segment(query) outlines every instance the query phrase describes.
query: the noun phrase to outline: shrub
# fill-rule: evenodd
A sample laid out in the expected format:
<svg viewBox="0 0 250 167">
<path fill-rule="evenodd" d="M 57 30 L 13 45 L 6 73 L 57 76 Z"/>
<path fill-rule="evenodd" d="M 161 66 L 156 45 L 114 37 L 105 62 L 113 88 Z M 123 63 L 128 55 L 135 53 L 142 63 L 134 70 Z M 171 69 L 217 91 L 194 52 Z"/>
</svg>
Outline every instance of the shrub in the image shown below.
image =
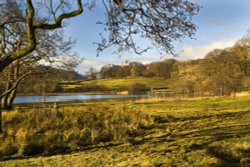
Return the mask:
<svg viewBox="0 0 250 167">
<path fill-rule="evenodd" d="M 137 83 L 132 83 L 134 84 L 129 84 L 131 85 L 127 86 L 127 91 L 128 89 L 129 93 L 145 93 L 150 90 L 145 84 Z"/>
<path fill-rule="evenodd" d="M 249 167 L 250 163 L 250 158 L 242 158 L 240 161 L 240 166 L 243 167 Z"/>
<path fill-rule="evenodd" d="M 65 145 L 62 143 L 54 143 L 54 144 L 48 147 L 46 153 L 49 154 L 54 154 L 65 153 L 71 148 L 69 146 Z"/>
<path fill-rule="evenodd" d="M 22 145 L 19 152 L 21 155 L 32 156 L 36 155 L 41 154 L 44 152 L 45 148 L 45 146 L 43 144 L 33 141 L 29 142 L 28 142 Z"/>
<path fill-rule="evenodd" d="M 7 156 L 16 155 L 14 154 L 18 153 L 18 147 L 13 144 L 12 142 L 6 142 L 1 144 L 0 154 L 3 156 Z"/>
</svg>

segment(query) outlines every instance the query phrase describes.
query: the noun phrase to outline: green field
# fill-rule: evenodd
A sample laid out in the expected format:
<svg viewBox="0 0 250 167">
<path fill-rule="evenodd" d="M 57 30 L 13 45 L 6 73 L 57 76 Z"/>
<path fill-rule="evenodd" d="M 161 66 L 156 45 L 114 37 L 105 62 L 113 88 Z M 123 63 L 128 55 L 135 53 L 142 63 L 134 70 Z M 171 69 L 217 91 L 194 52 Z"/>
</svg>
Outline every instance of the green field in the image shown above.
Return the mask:
<svg viewBox="0 0 250 167">
<path fill-rule="evenodd" d="M 129 77 L 125 78 L 117 78 L 101 79 L 86 81 L 65 81 L 61 82 L 61 85 L 62 87 L 67 89 L 85 86 L 92 85 L 102 86 L 110 90 L 115 90 L 121 87 L 125 87 L 130 85 L 134 83 L 138 83 L 143 84 L 150 88 L 163 88 L 167 86 L 167 81 L 164 79 L 156 77 L 148 78 L 150 77 Z"/>
<path fill-rule="evenodd" d="M 114 101 L 90 103 L 66 107 L 61 107 L 60 117 L 55 114 L 50 114 L 57 111 L 48 111 L 49 116 L 40 121 L 42 125 L 38 127 L 30 123 L 39 123 L 39 120 L 35 121 L 27 116 L 36 118 L 45 115 L 34 114 L 34 109 L 27 111 L 15 111 L 8 113 L 4 113 L 6 131 L 16 131 L 20 130 L 35 133 L 42 128 L 47 127 L 47 131 L 62 131 L 66 129 L 78 132 L 75 128 L 80 128 L 81 119 L 85 121 L 85 128 L 97 131 L 96 127 L 100 126 L 109 131 L 112 137 L 107 140 L 96 140 L 103 135 L 101 130 L 93 137 L 89 144 L 79 148 L 72 146 L 71 151 L 66 154 L 59 154 L 52 156 L 38 156 L 34 157 L 24 156 L 19 157 L 22 159 L 0 161 L 0 166 L 4 166 L 8 167 L 15 166 L 56 166 L 125 166 L 188 166 L 250 166 L 250 97 L 232 98 L 233 97 L 223 98 L 191 99 L 166 99 L 162 98 L 146 99 L 140 99 L 135 101 L 128 101 L 124 104 L 120 101 Z M 92 113 L 96 115 L 93 118 L 87 113 Z M 12 157 L 18 159 L 18 153 Z M 76 118 L 81 118 L 76 125 Z M 23 116 L 23 121 L 17 120 Z M 101 125 L 103 121 L 105 126 Z"/>
</svg>

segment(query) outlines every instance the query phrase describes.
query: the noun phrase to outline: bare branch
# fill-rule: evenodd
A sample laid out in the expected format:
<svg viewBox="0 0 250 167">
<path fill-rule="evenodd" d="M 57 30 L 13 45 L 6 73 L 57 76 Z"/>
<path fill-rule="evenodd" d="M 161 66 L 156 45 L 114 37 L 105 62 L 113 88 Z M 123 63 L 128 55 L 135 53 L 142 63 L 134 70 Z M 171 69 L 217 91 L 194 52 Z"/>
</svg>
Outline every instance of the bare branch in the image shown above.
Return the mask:
<svg viewBox="0 0 250 167">
<path fill-rule="evenodd" d="M 199 6 L 191 2 L 185 0 L 171 1 L 160 0 L 154 1 L 142 0 L 138 1 L 134 1 L 112 0 L 106 1 L 102 1 L 106 11 L 108 17 L 106 21 L 100 23 L 105 26 L 105 30 L 109 32 L 109 35 L 107 39 L 102 39 L 101 42 L 97 43 L 98 46 L 97 51 L 97 55 L 105 49 L 113 45 L 117 46 L 117 53 L 127 51 L 131 49 L 135 53 L 139 54 L 144 52 L 148 50 L 151 46 L 142 46 L 146 49 L 140 49 L 136 43 L 134 39 L 140 37 L 149 39 L 153 45 L 166 52 L 174 55 L 174 50 L 173 41 L 179 40 L 184 37 L 193 37 L 196 27 L 192 22 L 192 16 L 196 15 L 199 10 Z"/>
<path fill-rule="evenodd" d="M 27 73 L 23 75 L 16 80 L 11 88 L 6 91 L 5 91 L 1 94 L 0 95 L 0 100 L 2 98 L 11 92 L 15 89 L 16 89 L 18 85 L 23 79 L 32 74 L 31 72 L 29 73 Z"/>
<path fill-rule="evenodd" d="M 62 27 L 62 21 L 65 19 L 71 18 L 81 14 L 83 11 L 82 3 L 81 0 L 77 0 L 78 9 L 74 11 L 68 13 L 64 13 L 60 15 L 56 18 L 55 17 L 55 22 L 51 24 L 41 23 L 36 23 L 34 26 L 35 29 L 40 29 L 51 30 Z"/>
</svg>

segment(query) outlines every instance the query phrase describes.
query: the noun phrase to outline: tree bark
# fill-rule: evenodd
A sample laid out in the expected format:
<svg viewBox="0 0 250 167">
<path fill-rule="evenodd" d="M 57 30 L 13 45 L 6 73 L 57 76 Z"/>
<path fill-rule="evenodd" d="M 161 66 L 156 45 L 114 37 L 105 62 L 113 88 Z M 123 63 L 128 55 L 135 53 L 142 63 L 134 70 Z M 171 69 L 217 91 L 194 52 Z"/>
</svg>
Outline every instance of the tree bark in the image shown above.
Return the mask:
<svg viewBox="0 0 250 167">
<path fill-rule="evenodd" d="M 13 105 L 14 99 L 16 95 L 17 91 L 17 87 L 11 91 L 8 95 L 7 98 L 7 102 L 6 109 L 9 110 L 13 108 Z M 14 64 L 14 66 L 12 70 L 13 70 L 13 75 L 12 77 L 13 81 L 17 82 L 19 78 L 19 64 L 20 66 L 19 61 L 18 59 Z M 12 84 L 11 85 L 12 87 Z"/>
<path fill-rule="evenodd" d="M 13 109 L 13 103 L 16 95 L 17 89 L 14 89 L 9 95 L 7 100 L 7 104 L 6 109 L 9 110 Z"/>
<path fill-rule="evenodd" d="M 2 109 L 0 105 L 0 134 L 3 133 L 2 124 Z"/>
<path fill-rule="evenodd" d="M 8 95 L 7 95 L 3 97 L 1 101 L 1 107 L 3 110 L 7 109 L 7 103 Z"/>
<path fill-rule="evenodd" d="M 2 98 L 1 103 L 1 108 L 4 110 L 9 110 L 13 109 L 13 104 L 16 94 L 17 90 L 15 89 L 13 90 L 8 94 Z"/>
<path fill-rule="evenodd" d="M 9 93 L 8 91 L 12 88 L 13 84 L 16 80 L 18 77 L 18 61 L 14 61 L 16 62 L 12 62 L 14 63 L 10 65 L 10 68 L 8 72 L 8 77 L 5 90 L 7 92 L 8 92 L 5 96 L 3 96 L 1 102 L 2 106 L 1 106 L 3 110 L 9 110 L 8 107 L 8 103 L 10 96 L 12 92 L 11 90 Z"/>
</svg>

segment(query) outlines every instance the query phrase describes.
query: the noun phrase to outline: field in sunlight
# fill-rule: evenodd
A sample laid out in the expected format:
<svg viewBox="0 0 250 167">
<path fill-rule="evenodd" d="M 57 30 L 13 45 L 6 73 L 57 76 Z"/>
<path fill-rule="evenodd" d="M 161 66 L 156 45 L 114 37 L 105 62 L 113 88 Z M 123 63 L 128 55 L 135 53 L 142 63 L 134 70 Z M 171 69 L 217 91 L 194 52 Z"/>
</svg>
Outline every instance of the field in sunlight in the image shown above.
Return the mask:
<svg viewBox="0 0 250 167">
<path fill-rule="evenodd" d="M 166 87 L 167 81 L 167 80 L 157 77 L 140 77 L 136 76 L 138 77 L 117 78 L 101 79 L 100 79 L 85 81 L 65 81 L 60 84 L 62 87 L 67 89 L 80 87 L 87 86 L 93 86 L 93 85 L 97 86 L 101 86 L 109 90 L 116 90 L 122 88 L 120 87 L 125 87 L 135 83 L 140 83 L 150 88 L 162 88 Z"/>
<path fill-rule="evenodd" d="M 2 155 L 2 160 L 0 166 L 56 166 L 148 166 L 250 166 L 250 97 L 224 97 L 222 98 L 184 99 L 148 99 L 133 101 L 126 101 L 125 105 L 121 101 L 97 102 L 91 102 L 80 105 L 59 107 L 59 111 L 47 110 L 47 115 L 33 109 L 26 111 L 15 111 L 8 113 L 4 113 L 6 134 L 16 136 L 17 142 L 12 144 L 18 149 L 16 153 L 10 156 L 12 158 L 18 158 L 10 160 Z M 39 133 L 41 138 L 31 142 L 35 147 L 37 141 L 43 149 L 41 152 L 33 155 L 24 154 L 25 150 L 21 142 L 18 146 L 18 141 L 25 141 L 23 144 L 29 145 L 31 140 L 24 140 L 16 134 L 21 131 L 26 134 L 26 138 L 36 137 Z M 64 149 L 60 149 L 50 152 L 52 144 L 58 147 L 63 146 Z M 44 117 L 39 124 L 39 120 L 33 121 L 38 118 Z M 2 154 L 6 146 L 0 148 Z M 5 143 L 11 139 L 4 138 Z M 22 117 L 23 121 L 17 120 Z"/>
</svg>

